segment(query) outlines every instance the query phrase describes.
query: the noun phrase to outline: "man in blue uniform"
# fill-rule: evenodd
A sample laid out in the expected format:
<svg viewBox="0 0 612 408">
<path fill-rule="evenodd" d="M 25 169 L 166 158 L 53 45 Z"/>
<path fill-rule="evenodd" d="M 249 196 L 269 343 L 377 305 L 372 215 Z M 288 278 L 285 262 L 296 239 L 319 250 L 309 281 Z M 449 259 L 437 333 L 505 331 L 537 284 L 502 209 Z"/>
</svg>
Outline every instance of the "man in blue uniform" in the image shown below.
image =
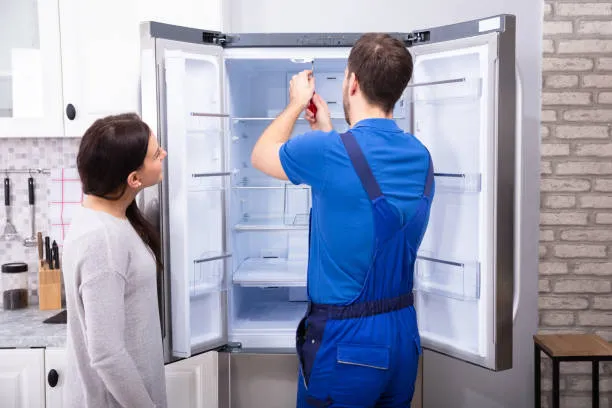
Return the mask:
<svg viewBox="0 0 612 408">
<path fill-rule="evenodd" d="M 309 308 L 297 331 L 297 349 L 300 365 L 297 407 L 409 407 L 413 395 L 421 346 L 413 300 L 413 276 L 416 253 L 427 226 L 432 198 L 434 194 L 433 167 L 429 152 L 413 135 L 403 132 L 392 119 L 392 110 L 412 76 L 413 61 L 404 44 L 386 34 L 366 34 L 357 41 L 350 53 L 343 83 L 343 106 L 350 130 L 342 135 L 333 130 L 327 105 L 314 91 L 315 83 L 309 70 L 296 74 L 290 82 L 290 103 L 261 136 L 252 153 L 252 164 L 266 174 L 298 184 L 311 185 L 312 203 L 310 226 L 308 277 Z M 313 131 L 289 139 L 295 122 L 312 99 L 317 109 L 316 115 L 305 112 Z"/>
</svg>

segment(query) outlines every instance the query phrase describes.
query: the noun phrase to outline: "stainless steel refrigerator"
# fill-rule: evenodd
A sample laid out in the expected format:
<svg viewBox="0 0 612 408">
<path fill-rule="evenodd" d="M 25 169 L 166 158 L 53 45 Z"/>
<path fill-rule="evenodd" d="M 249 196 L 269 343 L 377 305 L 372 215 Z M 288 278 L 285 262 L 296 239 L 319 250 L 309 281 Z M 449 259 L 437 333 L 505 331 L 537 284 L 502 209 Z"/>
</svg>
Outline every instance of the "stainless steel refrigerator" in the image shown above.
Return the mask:
<svg viewBox="0 0 612 408">
<path fill-rule="evenodd" d="M 261 132 L 287 104 L 289 78 L 298 71 L 313 68 L 317 91 L 329 104 L 335 130 L 345 131 L 341 86 L 349 52 L 361 33 L 324 33 L 230 34 L 149 22 L 141 26 L 141 113 L 167 151 L 164 182 L 139 194 L 139 205 L 161 231 L 165 267 L 160 284 L 160 302 L 166 363 L 208 352 L 218 353 L 219 406 L 252 407 L 253 401 L 269 399 L 275 386 L 296 376 L 295 329 L 306 308 L 306 269 L 308 258 L 308 215 L 311 203 L 310 187 L 272 179 L 252 168 L 250 153 Z M 429 223 L 415 265 L 415 301 L 423 347 L 496 372 L 511 368 L 513 320 L 516 310 L 514 254 L 516 82 L 515 63 L 515 16 L 501 15 L 439 27 L 392 34 L 404 42 L 414 57 L 413 78 L 393 110 L 398 125 L 418 137 L 432 153 L 435 169 L 436 192 Z M 295 126 L 294 135 L 310 129 L 302 117 Z"/>
</svg>

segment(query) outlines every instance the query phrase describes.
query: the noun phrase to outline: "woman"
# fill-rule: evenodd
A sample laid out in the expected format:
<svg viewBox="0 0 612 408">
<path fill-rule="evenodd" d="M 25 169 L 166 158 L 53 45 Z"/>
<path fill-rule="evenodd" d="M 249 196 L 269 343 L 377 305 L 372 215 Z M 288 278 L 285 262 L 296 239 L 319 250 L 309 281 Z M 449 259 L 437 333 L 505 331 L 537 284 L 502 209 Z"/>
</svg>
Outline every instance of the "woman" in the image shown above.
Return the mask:
<svg viewBox="0 0 612 408">
<path fill-rule="evenodd" d="M 82 205 L 72 219 L 70 229 L 64 242 L 63 269 L 68 317 L 67 364 L 64 405 L 71 408 L 108 407 L 136 408 L 145 407 L 166 407 L 166 397 L 163 354 L 157 292 L 157 274 L 161 271 L 160 240 L 152 227 L 144 218 L 136 205 L 135 198 L 139 191 L 162 181 L 162 162 L 166 155 L 149 128 L 136 114 L 122 114 L 97 120 L 86 132 L 81 141 L 77 159 L 77 165 L 85 196 Z"/>
</svg>

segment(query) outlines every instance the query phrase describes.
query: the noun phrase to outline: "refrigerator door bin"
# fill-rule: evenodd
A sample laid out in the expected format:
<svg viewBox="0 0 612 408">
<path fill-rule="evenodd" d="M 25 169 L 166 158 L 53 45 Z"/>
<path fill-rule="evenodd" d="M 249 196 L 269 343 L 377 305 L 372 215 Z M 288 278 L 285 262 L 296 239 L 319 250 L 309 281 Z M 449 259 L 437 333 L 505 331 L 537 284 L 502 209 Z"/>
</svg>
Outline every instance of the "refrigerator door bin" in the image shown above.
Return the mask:
<svg viewBox="0 0 612 408">
<path fill-rule="evenodd" d="M 480 296 L 480 272 L 479 263 L 475 262 L 461 262 L 439 259 L 434 257 L 421 255 L 417 259 L 415 267 L 416 285 L 416 291 L 431 293 L 436 295 L 468 301 L 472 300 L 477 300 Z"/>
</svg>

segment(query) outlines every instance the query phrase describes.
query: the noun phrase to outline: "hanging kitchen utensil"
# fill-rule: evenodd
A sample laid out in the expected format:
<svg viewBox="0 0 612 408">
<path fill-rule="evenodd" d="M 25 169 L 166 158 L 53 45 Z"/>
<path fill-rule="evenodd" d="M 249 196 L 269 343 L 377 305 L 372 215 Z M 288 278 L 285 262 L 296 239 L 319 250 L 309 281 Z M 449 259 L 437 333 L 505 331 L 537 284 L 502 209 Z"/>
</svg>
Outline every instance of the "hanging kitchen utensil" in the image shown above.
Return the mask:
<svg viewBox="0 0 612 408">
<path fill-rule="evenodd" d="M 7 175 L 4 180 L 4 189 L 6 216 L 6 223 L 3 230 L 3 234 L 0 236 L 0 240 L 5 241 L 20 241 L 21 239 L 14 226 L 11 221 L 11 214 L 10 191 L 10 181 Z"/>
<path fill-rule="evenodd" d="M 34 180 L 32 176 L 28 177 L 28 194 L 30 211 L 31 223 L 31 236 L 26 238 L 24 241 L 24 246 L 28 247 L 32 247 L 37 246 L 37 240 L 35 228 L 35 210 L 34 206 L 35 202 L 34 189 Z"/>
</svg>

